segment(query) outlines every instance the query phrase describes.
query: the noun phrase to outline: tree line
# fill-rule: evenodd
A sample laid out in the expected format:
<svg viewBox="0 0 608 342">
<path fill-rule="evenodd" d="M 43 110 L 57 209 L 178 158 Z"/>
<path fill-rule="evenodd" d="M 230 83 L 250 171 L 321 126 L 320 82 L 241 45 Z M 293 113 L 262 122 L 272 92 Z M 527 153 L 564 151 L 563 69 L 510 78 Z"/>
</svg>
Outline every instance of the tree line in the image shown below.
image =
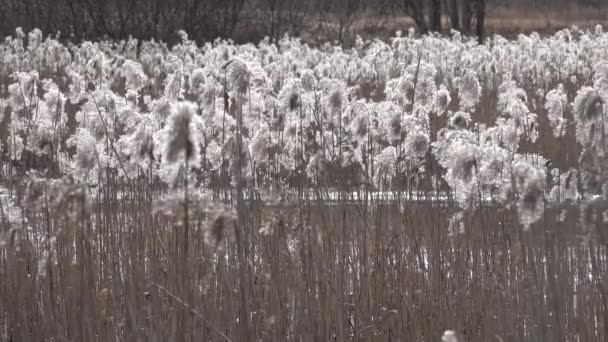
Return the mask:
<svg viewBox="0 0 608 342">
<path fill-rule="evenodd" d="M 137 38 L 162 40 L 170 43 L 178 40 L 177 30 L 184 30 L 189 33 L 191 39 L 201 42 L 212 40 L 218 37 L 230 38 L 238 42 L 255 41 L 268 37 L 275 40 L 287 33 L 298 36 L 306 33 L 314 40 L 337 40 L 342 42 L 352 38 L 353 27 L 360 25 L 381 27 L 390 18 L 409 16 L 419 32 L 443 32 L 454 29 L 483 39 L 487 4 L 509 6 L 515 3 L 522 5 L 538 4 L 547 6 L 565 3 L 572 0 L 516 0 L 512 1 L 504 0 L 171 0 L 0 0 L 0 33 L 4 36 L 12 34 L 17 26 L 27 30 L 38 27 L 46 34 L 60 32 L 63 38 L 78 40 L 85 39 L 120 39 L 132 36 Z M 597 5 L 599 0 L 580 0 L 588 5 Z"/>
<path fill-rule="evenodd" d="M 458 30 L 465 34 L 476 34 L 482 41 L 484 33 L 487 0 L 402 0 L 400 3 L 402 10 L 414 20 L 416 26 L 421 33 L 434 32 L 443 32 L 442 18 L 446 13 L 449 20 L 449 25 L 451 29 Z M 387 0 L 388 5 L 393 5 L 396 1 Z"/>
</svg>

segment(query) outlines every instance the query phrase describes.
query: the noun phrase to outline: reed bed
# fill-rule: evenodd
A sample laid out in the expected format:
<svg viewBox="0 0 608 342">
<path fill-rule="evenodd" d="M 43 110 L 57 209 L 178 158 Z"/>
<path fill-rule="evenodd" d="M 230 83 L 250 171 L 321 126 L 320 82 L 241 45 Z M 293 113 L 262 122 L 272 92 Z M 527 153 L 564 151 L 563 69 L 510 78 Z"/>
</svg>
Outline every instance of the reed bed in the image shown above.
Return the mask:
<svg viewBox="0 0 608 342">
<path fill-rule="evenodd" d="M 389 42 L 359 40 L 353 50 L 330 45 L 315 49 L 287 36 L 281 42 L 237 45 L 225 40 L 198 46 L 182 32 L 182 42 L 172 48 L 155 41 L 88 42 L 64 45 L 38 31 L 18 32 L 0 45 L 6 62 L 0 68 L 1 85 L 0 252 L 0 341 L 604 341 L 608 338 L 607 257 L 608 195 L 608 105 L 608 37 L 599 26 L 595 31 L 565 30 L 547 38 L 532 34 L 510 41 L 496 35 L 483 45 L 454 33 L 452 37 L 398 35 Z"/>
</svg>

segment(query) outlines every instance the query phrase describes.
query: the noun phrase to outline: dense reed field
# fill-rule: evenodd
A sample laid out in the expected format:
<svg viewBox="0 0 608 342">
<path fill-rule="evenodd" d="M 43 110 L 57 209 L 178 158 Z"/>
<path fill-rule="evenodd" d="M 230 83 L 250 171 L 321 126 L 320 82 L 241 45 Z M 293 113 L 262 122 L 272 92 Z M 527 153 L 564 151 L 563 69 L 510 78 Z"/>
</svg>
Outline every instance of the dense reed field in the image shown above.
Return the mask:
<svg viewBox="0 0 608 342">
<path fill-rule="evenodd" d="M 118 41 L 63 43 L 36 30 L 26 34 L 20 30 L 0 43 L 0 341 L 608 341 L 608 35 L 599 27 L 592 32 L 568 29 L 543 38 L 535 33 L 508 40 L 496 35 L 482 45 L 459 34 L 418 37 L 399 33 L 388 42 L 358 40 L 352 50 L 329 44 L 313 48 L 289 36 L 277 42 L 239 45 L 219 40 L 199 47 L 182 32 L 182 43 L 170 47 L 158 41 Z"/>
</svg>

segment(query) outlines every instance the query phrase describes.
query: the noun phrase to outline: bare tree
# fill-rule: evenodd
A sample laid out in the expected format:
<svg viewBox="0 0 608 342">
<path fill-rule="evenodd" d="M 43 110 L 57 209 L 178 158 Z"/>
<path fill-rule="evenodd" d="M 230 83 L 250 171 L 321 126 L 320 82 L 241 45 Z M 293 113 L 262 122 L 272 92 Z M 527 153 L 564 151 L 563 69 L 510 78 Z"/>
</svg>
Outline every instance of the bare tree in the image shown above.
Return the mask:
<svg viewBox="0 0 608 342">
<path fill-rule="evenodd" d="M 441 32 L 442 28 L 442 11 L 441 0 L 429 0 L 428 12 L 429 22 L 429 30 L 436 32 Z"/>
<path fill-rule="evenodd" d="M 260 1 L 253 1 L 248 8 L 255 15 L 251 20 L 256 27 L 262 30 L 264 35 L 270 37 L 272 41 L 277 41 L 284 33 L 299 34 L 305 26 L 306 20 L 311 14 L 311 0 L 305 0 L 301 1 L 295 0 L 262 0 Z"/>
<path fill-rule="evenodd" d="M 485 30 L 486 0 L 475 0 L 476 24 L 476 34 L 479 40 L 480 44 L 484 41 Z"/>
<path fill-rule="evenodd" d="M 46 35 L 61 31 L 64 38 L 77 39 L 98 39 L 102 38 L 121 39 L 131 36 L 144 39 L 153 38 L 171 43 L 176 42 L 179 38 L 176 32 L 182 29 L 189 33 L 190 38 L 199 42 L 212 40 L 218 37 L 231 38 L 241 41 L 254 41 L 269 35 L 275 41 L 285 33 L 299 35 L 308 31 L 320 39 L 348 40 L 355 26 L 380 26 L 383 19 L 390 15 L 406 16 L 411 17 L 418 31 L 423 34 L 429 31 L 441 32 L 443 14 L 449 18 L 450 27 L 466 34 L 477 34 L 483 40 L 486 8 L 486 3 L 516 6 L 530 6 L 522 0 L 514 0 L 507 3 L 503 0 L 174 0 L 170 2 L 163 0 L 56 0 L 52 2 L 36 0 L 0 0 L 0 33 L 7 35 L 13 34 L 16 27 L 22 27 L 26 32 L 38 26 Z M 587 5 L 598 5 L 598 0 L 581 0 Z M 535 0 L 548 6 L 555 3 L 546 0 Z M 567 4 L 568 0 L 561 0 L 559 4 Z"/>
<path fill-rule="evenodd" d="M 403 13 L 410 17 L 414 22 L 415 25 L 419 32 L 424 34 L 428 32 L 428 25 L 426 20 L 424 11 L 425 7 L 424 4 L 426 0 L 394 0 L 389 4 L 393 12 L 398 12 Z"/>
<path fill-rule="evenodd" d="M 428 33 L 428 26 L 425 19 L 424 14 L 424 4 L 423 0 L 405 0 L 406 13 L 408 13 L 413 19 L 417 27 L 421 33 Z"/>
<path fill-rule="evenodd" d="M 450 23 L 452 29 L 460 31 L 460 15 L 459 11 L 458 0 L 447 0 L 447 7 L 449 15 Z"/>
<path fill-rule="evenodd" d="M 361 0 L 334 0 L 335 5 L 334 12 L 338 26 L 337 29 L 338 32 L 337 37 L 338 41 L 343 42 L 345 34 L 347 34 L 349 29 L 356 23 L 360 14 Z"/>
<path fill-rule="evenodd" d="M 471 28 L 473 16 L 473 11 L 471 2 L 474 0 L 461 0 L 461 13 L 462 13 L 460 26 L 463 33 L 466 34 L 470 34 L 471 32 Z"/>
<path fill-rule="evenodd" d="M 449 5 L 448 7 L 450 18 L 450 22 L 453 29 L 460 30 L 465 34 L 470 34 L 474 33 L 479 39 L 480 43 L 483 42 L 485 31 L 485 20 L 487 0 L 448 0 Z"/>
</svg>

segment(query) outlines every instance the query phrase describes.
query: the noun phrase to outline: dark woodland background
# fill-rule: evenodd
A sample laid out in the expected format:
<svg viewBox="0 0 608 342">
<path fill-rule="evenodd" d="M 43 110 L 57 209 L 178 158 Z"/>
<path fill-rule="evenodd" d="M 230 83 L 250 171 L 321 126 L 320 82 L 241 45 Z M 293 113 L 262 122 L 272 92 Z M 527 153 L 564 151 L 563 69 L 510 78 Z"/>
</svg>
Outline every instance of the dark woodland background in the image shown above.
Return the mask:
<svg viewBox="0 0 608 342">
<path fill-rule="evenodd" d="M 219 37 L 232 39 L 237 42 L 258 41 L 265 37 L 279 39 L 286 33 L 304 38 L 307 42 L 333 41 L 351 43 L 356 35 L 381 38 L 393 35 L 395 31 L 416 27 L 419 33 L 434 31 L 448 32 L 452 28 L 467 34 L 482 36 L 489 33 L 509 34 L 533 31 L 550 31 L 575 24 L 589 25 L 606 22 L 608 1 L 600 0 L 100 0 L 0 0 L 0 35 L 5 36 L 13 34 L 16 27 L 21 27 L 26 31 L 39 27 L 46 35 L 61 32 L 61 38 L 74 40 L 91 39 L 122 39 L 131 36 L 138 38 L 162 40 L 171 43 L 180 39 L 176 31 L 184 29 L 192 39 L 202 43 Z"/>
</svg>

